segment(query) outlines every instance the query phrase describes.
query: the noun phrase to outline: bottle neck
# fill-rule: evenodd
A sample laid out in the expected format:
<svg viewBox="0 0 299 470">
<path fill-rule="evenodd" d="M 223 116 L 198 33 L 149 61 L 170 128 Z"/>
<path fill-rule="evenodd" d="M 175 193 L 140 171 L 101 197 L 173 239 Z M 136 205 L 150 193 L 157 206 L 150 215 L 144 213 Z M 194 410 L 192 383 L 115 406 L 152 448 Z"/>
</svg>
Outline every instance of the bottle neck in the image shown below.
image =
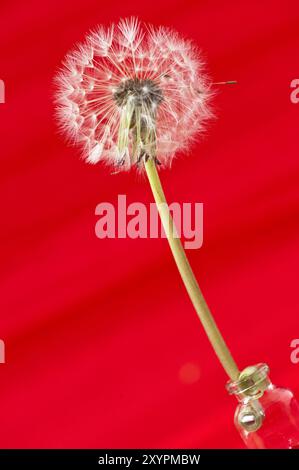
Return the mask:
<svg viewBox="0 0 299 470">
<path fill-rule="evenodd" d="M 250 366 L 243 370 L 240 375 L 238 381 L 232 381 L 228 382 L 226 387 L 229 394 L 235 395 L 239 402 L 248 402 L 252 400 L 256 400 L 260 398 L 264 393 L 267 389 L 274 388 L 268 376 L 269 371 L 269 367 L 265 364 L 260 363 L 254 366 Z"/>
</svg>

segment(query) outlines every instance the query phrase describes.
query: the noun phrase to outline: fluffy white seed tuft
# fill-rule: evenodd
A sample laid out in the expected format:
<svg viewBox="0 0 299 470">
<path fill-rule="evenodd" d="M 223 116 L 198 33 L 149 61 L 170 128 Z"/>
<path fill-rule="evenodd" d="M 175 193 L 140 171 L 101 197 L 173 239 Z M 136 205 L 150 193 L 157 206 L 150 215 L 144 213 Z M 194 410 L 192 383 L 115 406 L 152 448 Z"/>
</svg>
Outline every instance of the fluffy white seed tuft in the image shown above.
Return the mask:
<svg viewBox="0 0 299 470">
<path fill-rule="evenodd" d="M 175 31 L 167 28 L 143 27 L 136 18 L 122 20 L 109 28 L 99 27 L 88 35 L 84 43 L 66 56 L 61 70 L 56 78 L 57 88 L 56 97 L 57 115 L 61 128 L 71 140 L 81 146 L 85 160 L 92 164 L 102 161 L 126 170 L 139 161 L 145 154 L 155 157 L 164 165 L 169 165 L 177 151 L 185 150 L 194 139 L 205 127 L 205 123 L 211 115 L 209 101 L 211 96 L 209 80 L 204 72 L 204 65 L 199 53 L 192 42 L 181 39 Z"/>
</svg>

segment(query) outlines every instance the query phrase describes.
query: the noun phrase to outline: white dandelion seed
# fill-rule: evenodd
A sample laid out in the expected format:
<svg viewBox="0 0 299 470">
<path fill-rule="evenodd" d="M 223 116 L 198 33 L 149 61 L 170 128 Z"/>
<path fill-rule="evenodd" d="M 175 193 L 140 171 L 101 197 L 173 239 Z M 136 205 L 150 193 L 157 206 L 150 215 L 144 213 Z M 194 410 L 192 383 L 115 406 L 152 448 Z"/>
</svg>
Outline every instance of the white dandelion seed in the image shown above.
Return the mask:
<svg viewBox="0 0 299 470">
<path fill-rule="evenodd" d="M 102 161 L 126 170 L 143 158 L 154 158 L 165 166 L 170 165 L 176 151 L 185 150 L 204 127 L 207 120 L 211 115 L 209 101 L 211 94 L 209 81 L 204 72 L 204 65 L 199 53 L 191 42 L 181 39 L 175 31 L 167 28 L 143 27 L 136 18 L 122 20 L 117 24 L 105 29 L 101 26 L 87 36 L 86 41 L 65 57 L 63 66 L 56 80 L 58 86 L 56 95 L 57 115 L 61 127 L 71 140 L 80 145 L 86 161 L 93 164 Z"/>
</svg>

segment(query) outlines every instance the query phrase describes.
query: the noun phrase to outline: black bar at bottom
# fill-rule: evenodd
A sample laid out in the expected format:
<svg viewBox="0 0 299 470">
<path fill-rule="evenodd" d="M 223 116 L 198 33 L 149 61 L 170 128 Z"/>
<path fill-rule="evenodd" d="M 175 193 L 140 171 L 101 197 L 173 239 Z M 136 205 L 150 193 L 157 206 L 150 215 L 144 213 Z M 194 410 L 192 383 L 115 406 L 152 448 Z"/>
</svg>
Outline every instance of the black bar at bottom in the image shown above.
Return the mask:
<svg viewBox="0 0 299 470">
<path fill-rule="evenodd" d="M 152 468 L 156 466 L 169 466 L 176 467 L 180 465 L 191 465 L 195 467 L 208 468 L 214 464 L 220 465 L 227 464 L 241 468 L 248 465 L 268 465 L 273 463 L 280 465 L 299 465 L 299 450 L 218 450 L 196 449 L 149 449 L 135 450 L 108 449 L 90 450 L 83 449 L 27 450 L 0 450 L 0 469 L 10 468 L 15 466 L 21 468 L 42 468 L 56 465 L 66 469 L 79 468 L 84 469 L 115 465 L 121 468 Z"/>
</svg>

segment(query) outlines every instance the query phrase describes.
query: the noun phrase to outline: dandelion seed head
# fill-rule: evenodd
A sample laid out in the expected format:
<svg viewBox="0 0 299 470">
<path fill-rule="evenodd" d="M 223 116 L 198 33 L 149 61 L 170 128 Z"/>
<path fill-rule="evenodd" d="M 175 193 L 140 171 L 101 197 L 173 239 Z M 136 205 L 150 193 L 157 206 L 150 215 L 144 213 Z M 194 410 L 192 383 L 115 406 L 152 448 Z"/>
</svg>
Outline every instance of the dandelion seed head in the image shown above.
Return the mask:
<svg viewBox="0 0 299 470">
<path fill-rule="evenodd" d="M 161 27 L 157 28 L 144 26 L 135 18 L 122 20 L 116 25 L 106 28 L 101 26 L 87 36 L 86 40 L 66 56 L 61 70 L 56 78 L 57 88 L 56 96 L 57 116 L 61 128 L 71 141 L 81 146 L 84 160 L 92 164 L 102 161 L 110 165 L 117 166 L 121 164 L 120 169 L 128 170 L 144 155 L 157 158 L 165 166 L 171 165 L 172 159 L 178 151 L 187 149 L 194 139 L 204 130 L 207 120 L 211 117 L 210 104 L 211 93 L 209 80 L 204 71 L 204 65 L 200 54 L 192 43 L 183 39 L 173 30 Z"/>
</svg>

